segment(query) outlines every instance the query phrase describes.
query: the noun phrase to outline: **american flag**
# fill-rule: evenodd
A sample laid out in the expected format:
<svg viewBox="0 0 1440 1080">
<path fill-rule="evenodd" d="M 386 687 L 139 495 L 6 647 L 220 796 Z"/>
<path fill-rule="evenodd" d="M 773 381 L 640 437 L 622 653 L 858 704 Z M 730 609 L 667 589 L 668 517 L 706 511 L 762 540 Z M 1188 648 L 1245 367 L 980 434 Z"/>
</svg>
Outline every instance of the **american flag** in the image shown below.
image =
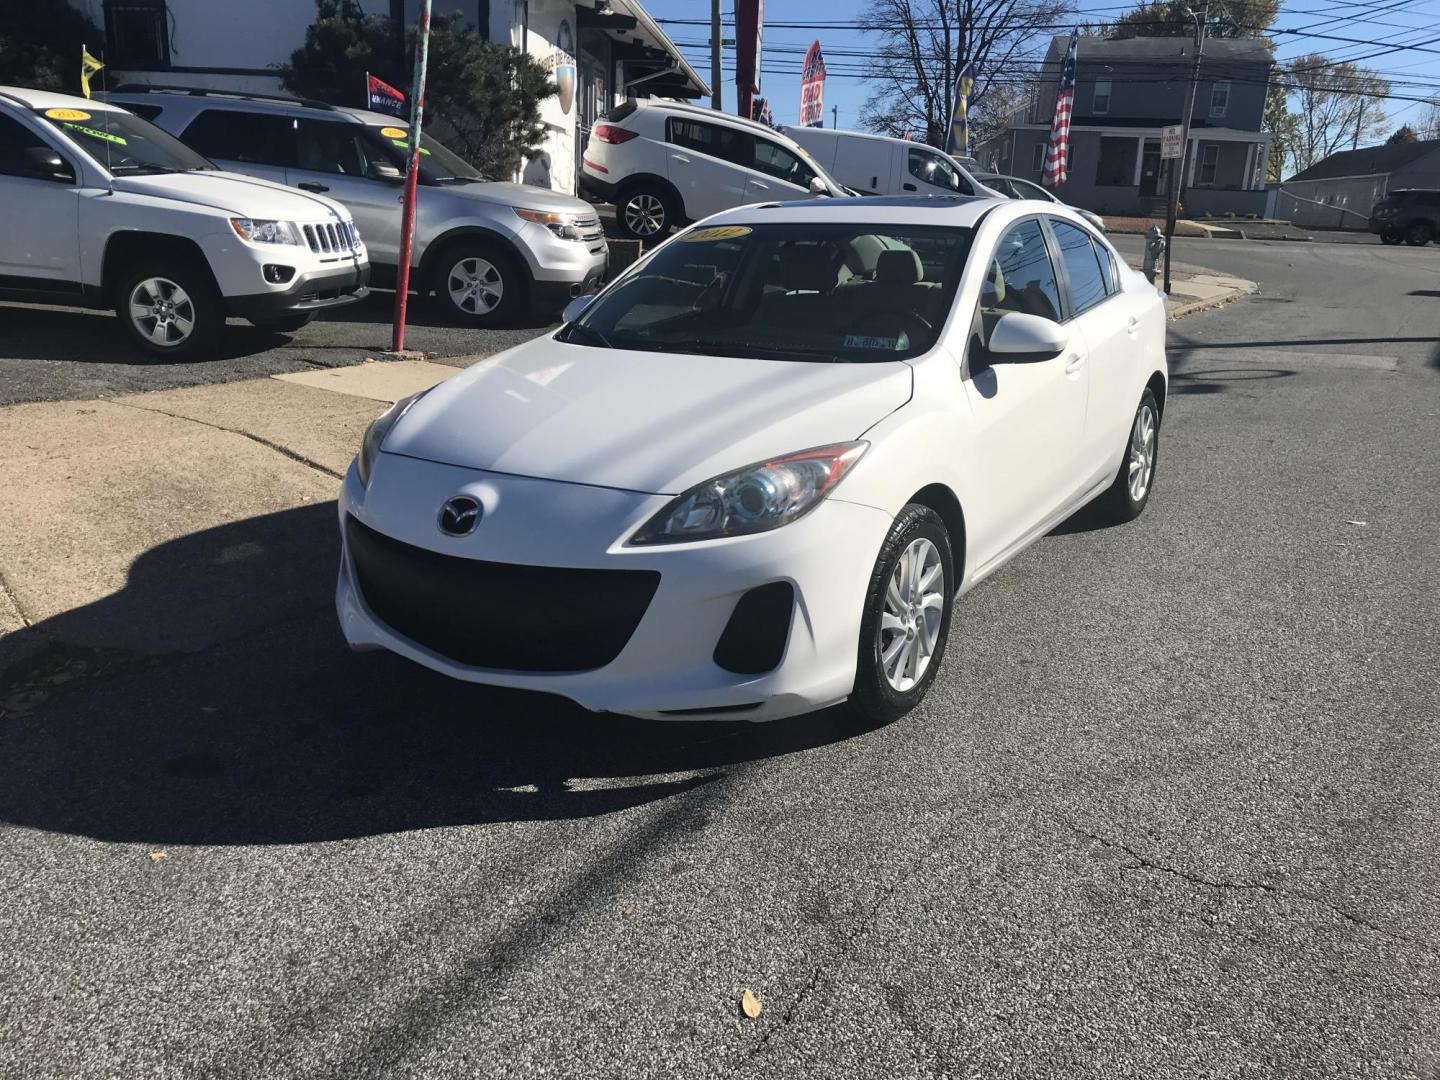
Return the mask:
<svg viewBox="0 0 1440 1080">
<path fill-rule="evenodd" d="M 1064 60 L 1051 130 L 1044 162 L 1042 182 L 1045 187 L 1053 188 L 1065 183 L 1068 178 L 1067 162 L 1070 125 L 1075 93 L 1076 75 L 1076 56 L 1078 37 L 1078 28 L 1072 35 Z"/>
</svg>

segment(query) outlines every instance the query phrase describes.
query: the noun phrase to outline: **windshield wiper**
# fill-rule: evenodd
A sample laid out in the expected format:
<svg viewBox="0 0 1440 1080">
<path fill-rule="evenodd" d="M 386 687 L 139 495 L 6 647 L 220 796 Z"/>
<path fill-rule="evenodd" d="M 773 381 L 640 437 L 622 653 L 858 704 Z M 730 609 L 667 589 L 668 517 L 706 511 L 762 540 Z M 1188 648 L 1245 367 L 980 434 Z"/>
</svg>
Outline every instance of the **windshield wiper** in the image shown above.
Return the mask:
<svg viewBox="0 0 1440 1080">
<path fill-rule="evenodd" d="M 151 164 L 141 164 L 139 165 L 117 165 L 110 170 L 114 173 L 119 174 L 123 172 L 127 174 L 174 174 L 187 171 L 167 166 Z"/>
<path fill-rule="evenodd" d="M 566 343 L 572 342 L 577 335 L 585 335 L 590 339 L 590 343 L 605 348 L 615 348 L 604 334 L 594 328 L 577 323 L 572 323 L 566 331 Z"/>
<path fill-rule="evenodd" d="M 715 341 L 700 339 L 643 339 L 632 342 L 628 340 L 621 347 L 653 351 L 753 359 L 798 360 L 802 362 L 850 362 L 844 358 L 828 351 L 756 345 L 747 343 Z"/>
</svg>

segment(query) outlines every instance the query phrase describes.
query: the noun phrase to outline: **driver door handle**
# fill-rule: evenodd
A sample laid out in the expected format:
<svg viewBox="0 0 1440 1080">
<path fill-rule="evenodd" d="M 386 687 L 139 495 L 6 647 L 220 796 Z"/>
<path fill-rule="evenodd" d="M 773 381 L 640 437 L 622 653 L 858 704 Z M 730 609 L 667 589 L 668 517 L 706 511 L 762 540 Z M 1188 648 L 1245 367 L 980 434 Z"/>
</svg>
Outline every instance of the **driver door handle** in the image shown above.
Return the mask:
<svg viewBox="0 0 1440 1080">
<path fill-rule="evenodd" d="M 677 153 L 671 153 L 672 160 L 681 163 L 691 163 L 689 158 Z"/>
<path fill-rule="evenodd" d="M 1084 364 L 1084 357 L 1077 353 L 1066 357 L 1065 370 L 1066 375 L 1074 374 L 1080 370 Z"/>
<path fill-rule="evenodd" d="M 917 189 L 916 185 L 912 183 L 906 182 L 902 184 L 903 190 L 908 191 L 916 191 Z"/>
<path fill-rule="evenodd" d="M 1140 324 L 1140 320 L 1138 316 L 1131 316 L 1127 323 L 1127 333 L 1132 337 L 1137 334 Z"/>
<path fill-rule="evenodd" d="M 302 190 L 314 193 L 324 193 L 330 190 L 328 186 L 315 182 L 303 182 L 297 185 Z"/>
</svg>

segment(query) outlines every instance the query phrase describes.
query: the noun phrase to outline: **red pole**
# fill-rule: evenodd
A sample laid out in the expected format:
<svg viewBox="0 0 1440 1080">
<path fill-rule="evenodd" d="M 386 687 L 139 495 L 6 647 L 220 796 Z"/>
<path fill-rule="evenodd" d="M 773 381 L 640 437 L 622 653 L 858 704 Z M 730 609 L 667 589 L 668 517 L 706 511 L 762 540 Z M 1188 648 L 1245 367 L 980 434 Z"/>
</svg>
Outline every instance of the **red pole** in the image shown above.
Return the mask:
<svg viewBox="0 0 1440 1080">
<path fill-rule="evenodd" d="M 399 259 L 393 320 L 391 352 L 404 351 L 404 335 L 409 285 L 423 115 L 431 5 L 431 0 L 423 0 L 417 31 L 416 59 L 412 89 L 412 112 L 410 128 L 409 164 L 404 188 Z"/>
</svg>

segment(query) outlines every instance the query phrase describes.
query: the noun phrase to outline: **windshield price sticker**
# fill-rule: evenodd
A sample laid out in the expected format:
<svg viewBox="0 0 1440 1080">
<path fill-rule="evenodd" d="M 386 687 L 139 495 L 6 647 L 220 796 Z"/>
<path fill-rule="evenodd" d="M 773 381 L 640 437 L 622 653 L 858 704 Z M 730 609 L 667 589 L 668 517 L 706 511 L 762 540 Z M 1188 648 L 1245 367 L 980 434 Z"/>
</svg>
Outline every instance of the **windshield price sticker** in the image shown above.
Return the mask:
<svg viewBox="0 0 1440 1080">
<path fill-rule="evenodd" d="M 46 118 L 64 121 L 86 121 L 92 118 L 91 114 L 82 110 L 67 108 L 52 108 L 45 111 Z"/>
<path fill-rule="evenodd" d="M 408 133 L 405 129 L 401 129 L 396 127 L 386 127 L 381 129 L 381 135 L 387 138 L 394 139 L 408 139 Z"/>
<path fill-rule="evenodd" d="M 749 234 L 753 231 L 750 227 L 738 226 L 729 226 L 725 227 L 713 227 L 701 229 L 685 234 L 678 238 L 681 242 L 707 242 L 738 238 Z"/>
<path fill-rule="evenodd" d="M 891 337 L 856 335 L 847 335 L 844 340 L 844 347 L 874 350 L 895 351 L 899 345 L 899 339 Z"/>
<path fill-rule="evenodd" d="M 76 123 L 66 122 L 63 126 L 87 137 L 113 143 L 119 145 L 128 145 L 127 140 L 123 137 L 111 133 L 81 125 Z"/>
<path fill-rule="evenodd" d="M 404 150 L 409 150 L 409 144 L 407 139 L 392 139 L 392 145 Z M 420 146 L 419 151 L 421 155 L 430 155 L 430 150 Z"/>
</svg>

